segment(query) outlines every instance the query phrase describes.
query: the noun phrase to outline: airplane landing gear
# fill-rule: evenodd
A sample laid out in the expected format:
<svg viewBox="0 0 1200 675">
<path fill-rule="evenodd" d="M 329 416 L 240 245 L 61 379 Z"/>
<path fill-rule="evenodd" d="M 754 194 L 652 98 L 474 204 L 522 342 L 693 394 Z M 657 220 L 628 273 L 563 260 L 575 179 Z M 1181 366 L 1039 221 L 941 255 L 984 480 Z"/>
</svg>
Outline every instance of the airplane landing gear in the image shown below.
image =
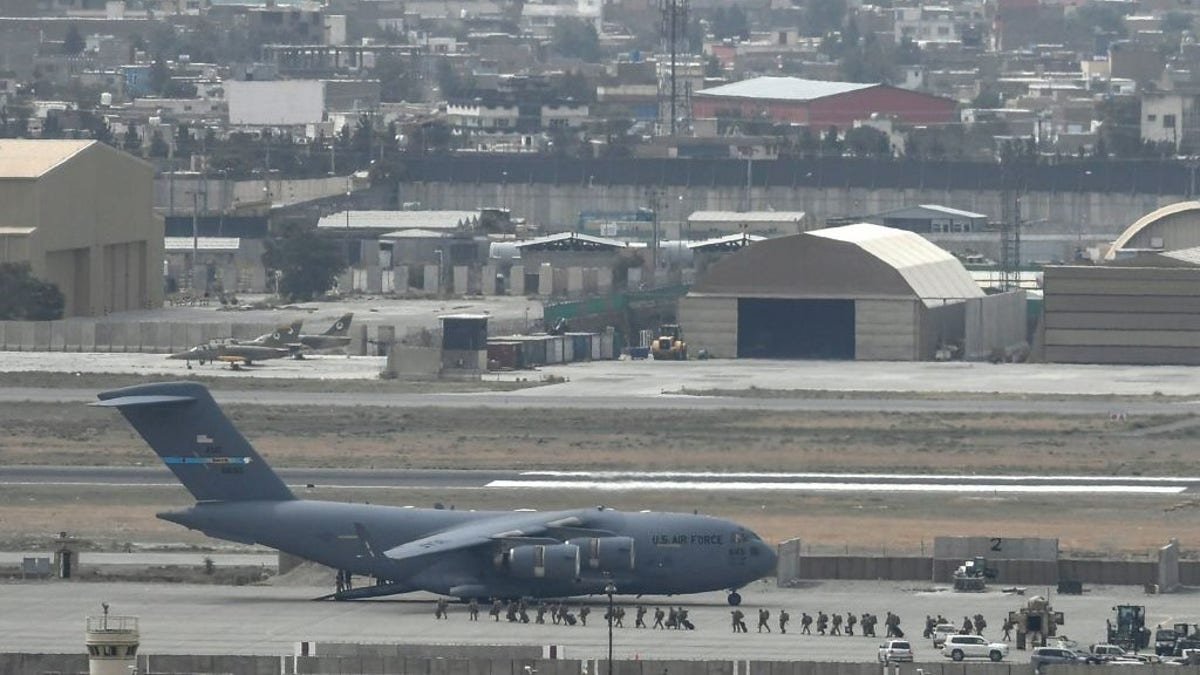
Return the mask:
<svg viewBox="0 0 1200 675">
<path fill-rule="evenodd" d="M 731 591 L 727 599 L 729 606 L 737 606 L 741 604 L 742 599 L 739 593 L 735 591 Z"/>
</svg>

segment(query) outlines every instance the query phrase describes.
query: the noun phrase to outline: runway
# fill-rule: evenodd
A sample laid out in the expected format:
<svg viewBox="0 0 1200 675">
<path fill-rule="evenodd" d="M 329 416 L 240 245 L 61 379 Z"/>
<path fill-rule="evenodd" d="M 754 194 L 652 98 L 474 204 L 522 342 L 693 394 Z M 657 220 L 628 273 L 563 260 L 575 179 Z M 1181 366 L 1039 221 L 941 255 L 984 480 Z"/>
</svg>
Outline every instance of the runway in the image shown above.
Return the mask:
<svg viewBox="0 0 1200 675">
<path fill-rule="evenodd" d="M 759 491 L 826 492 L 1045 494 L 1176 494 L 1200 490 L 1200 477 L 988 475 L 950 475 L 818 473 L 580 471 L 444 470 L 291 468 L 276 470 L 293 489 L 316 488 L 351 490 L 430 489 L 477 489 L 602 491 L 671 490 L 730 492 Z M 0 466 L 0 486 L 23 486 L 176 487 L 178 483 L 165 466 L 121 467 Z"/>
<path fill-rule="evenodd" d="M 371 406 L 404 409 L 435 407 L 472 409 L 481 408 L 512 409 L 703 410 L 753 410 L 786 412 L 984 414 L 1046 414 L 1106 417 L 1117 412 L 1127 415 L 1179 415 L 1196 413 L 1197 405 L 1188 401 L 1168 401 L 1142 400 L 1117 402 L 1084 398 L 1047 399 L 1031 398 L 944 399 L 915 396 L 852 398 L 747 398 L 727 396 L 637 395 L 616 391 L 599 395 L 575 393 L 556 389 L 557 385 L 510 392 L 449 393 L 445 394 L 372 392 L 364 393 L 329 393 L 262 389 L 247 390 L 229 389 L 211 390 L 215 399 L 224 406 L 259 405 L 341 407 Z M 86 404 L 96 402 L 95 389 L 0 387 L 0 403 L 25 402 L 73 404 Z"/>
</svg>

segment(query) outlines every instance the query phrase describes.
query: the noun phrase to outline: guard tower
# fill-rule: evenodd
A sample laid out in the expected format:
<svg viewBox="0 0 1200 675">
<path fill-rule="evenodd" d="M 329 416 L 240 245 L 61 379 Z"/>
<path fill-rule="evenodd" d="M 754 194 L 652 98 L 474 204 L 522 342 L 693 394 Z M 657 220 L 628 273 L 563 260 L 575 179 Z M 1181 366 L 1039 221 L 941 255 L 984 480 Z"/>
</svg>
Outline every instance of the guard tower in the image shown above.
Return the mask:
<svg viewBox="0 0 1200 675">
<path fill-rule="evenodd" d="M 108 603 L 104 603 L 102 616 L 89 616 L 86 620 L 86 644 L 89 656 L 89 675 L 129 675 L 136 672 L 137 662 L 136 656 L 139 644 L 138 621 L 136 617 L 110 615 Z"/>
<path fill-rule="evenodd" d="M 487 367 L 488 314 L 456 314 L 441 316 L 442 328 L 441 376 L 445 378 L 477 378 Z"/>
</svg>

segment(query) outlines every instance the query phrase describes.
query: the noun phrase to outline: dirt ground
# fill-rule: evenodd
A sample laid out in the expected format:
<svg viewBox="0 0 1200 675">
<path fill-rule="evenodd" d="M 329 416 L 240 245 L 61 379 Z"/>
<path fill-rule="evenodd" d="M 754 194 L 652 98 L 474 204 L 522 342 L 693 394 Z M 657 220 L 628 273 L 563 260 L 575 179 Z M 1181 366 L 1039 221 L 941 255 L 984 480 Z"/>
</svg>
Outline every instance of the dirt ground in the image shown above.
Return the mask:
<svg viewBox="0 0 1200 675">
<path fill-rule="evenodd" d="M 330 409 L 251 406 L 228 411 L 236 424 L 274 466 L 344 467 L 810 471 L 1134 475 L 1170 475 L 1189 470 L 1197 427 L 1168 426 L 1184 418 L 1131 418 L 1120 422 L 1053 415 L 1009 416 L 651 411 L 574 411 Z M 684 491 L 592 493 L 536 491 L 396 489 L 368 493 L 378 503 L 427 505 L 439 500 L 465 508 L 563 508 L 602 501 L 617 508 L 695 510 L 741 520 L 772 541 L 799 536 L 813 553 L 921 553 L 940 534 L 1059 537 L 1063 548 L 1076 554 L 1142 556 L 1174 535 L 1189 547 L 1187 532 L 1200 524 L 1200 508 L 1171 509 L 1189 497 L 782 494 L 688 492 Z M 206 539 L 154 518 L 155 511 L 189 504 L 188 494 L 178 487 L 126 488 L 7 486 L 0 491 L 0 547 L 11 548 L 65 529 L 111 546 L 131 541 L 206 543 Z M 0 465 L 134 465 L 157 460 L 116 413 L 95 408 L 27 403 L 0 407 Z M 362 501 L 365 492 L 316 490 L 308 497 Z"/>
</svg>

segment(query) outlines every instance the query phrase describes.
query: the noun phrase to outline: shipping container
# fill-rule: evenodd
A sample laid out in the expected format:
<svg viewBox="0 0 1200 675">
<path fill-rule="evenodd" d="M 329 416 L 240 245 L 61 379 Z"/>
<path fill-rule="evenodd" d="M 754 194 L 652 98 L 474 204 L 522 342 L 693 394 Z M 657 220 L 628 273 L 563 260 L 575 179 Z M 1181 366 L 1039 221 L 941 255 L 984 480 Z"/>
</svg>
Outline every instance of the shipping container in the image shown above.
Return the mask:
<svg viewBox="0 0 1200 675">
<path fill-rule="evenodd" d="M 524 368 L 522 357 L 522 344 L 518 342 L 506 341 L 489 341 L 487 345 L 488 370 L 512 370 Z"/>
<path fill-rule="evenodd" d="M 572 348 L 573 352 L 571 361 L 584 361 L 592 359 L 592 342 L 593 334 L 589 333 L 584 333 L 575 332 L 564 335 L 572 344 Z"/>
</svg>

